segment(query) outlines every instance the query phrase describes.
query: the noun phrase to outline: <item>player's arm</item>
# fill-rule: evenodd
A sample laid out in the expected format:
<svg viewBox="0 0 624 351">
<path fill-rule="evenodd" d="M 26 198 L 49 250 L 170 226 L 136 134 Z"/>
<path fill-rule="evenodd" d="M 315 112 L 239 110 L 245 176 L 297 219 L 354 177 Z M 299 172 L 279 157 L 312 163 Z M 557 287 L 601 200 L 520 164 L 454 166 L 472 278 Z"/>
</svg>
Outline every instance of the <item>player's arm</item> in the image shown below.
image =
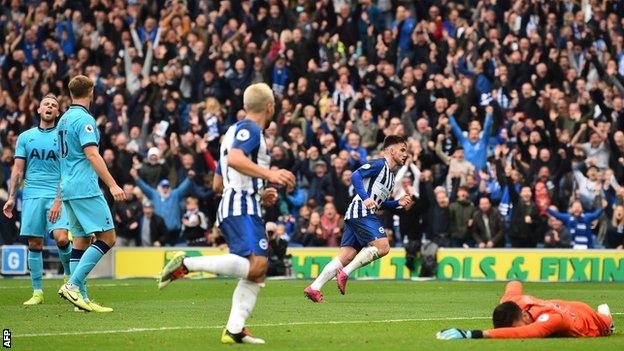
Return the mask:
<svg viewBox="0 0 624 351">
<path fill-rule="evenodd" d="M 247 157 L 242 149 L 238 148 L 231 148 L 227 156 L 228 165 L 237 171 L 252 178 L 258 178 L 282 185 L 288 184 L 290 182 L 294 183 L 294 177 L 289 171 L 285 170 L 271 171 L 260 166 Z"/>
<path fill-rule="evenodd" d="M 223 194 L 223 180 L 221 172 L 221 165 L 219 161 L 213 178 L 213 190 L 214 190 L 216 194 L 221 195 Z"/>
<path fill-rule="evenodd" d="M 25 159 L 21 157 L 16 157 L 14 163 L 11 174 L 9 185 L 9 196 L 3 208 L 3 212 L 7 218 L 12 218 L 13 214 L 12 212 L 15 204 L 16 195 L 19 187 L 23 178 L 25 167 Z"/>
<path fill-rule="evenodd" d="M 505 291 L 500 301 L 502 303 L 509 300 L 510 297 L 520 295 L 523 293 L 523 287 L 520 281 L 511 281 L 507 283 Z"/>
<path fill-rule="evenodd" d="M 412 198 L 410 194 L 407 194 L 398 200 L 388 200 L 384 201 L 381 205 L 382 208 L 393 209 L 395 209 L 399 207 L 405 207 L 411 204 L 412 202 Z"/>
<path fill-rule="evenodd" d="M 363 181 L 363 177 L 360 171 L 361 168 L 352 173 L 351 178 L 352 184 L 355 190 L 358 195 L 363 201 L 364 205 L 369 209 L 373 209 L 377 206 L 373 199 L 370 198 L 370 194 L 366 190 Z"/>
<path fill-rule="evenodd" d="M 55 223 L 60 217 L 61 212 L 62 208 L 61 203 L 61 182 L 59 179 L 59 183 L 57 187 L 57 191 L 53 204 L 50 209 L 49 211 L 49 215 L 48 215 L 50 222 Z"/>
<path fill-rule="evenodd" d="M 274 183 L 282 185 L 289 185 L 294 186 L 295 177 L 290 171 L 281 169 L 277 171 L 271 171 L 262 167 L 255 163 L 248 157 L 254 150 L 260 146 L 261 132 L 259 128 L 245 125 L 240 127 L 236 132 L 233 143 L 226 157 L 228 165 L 240 173 L 255 178 L 259 178 Z"/>
<path fill-rule="evenodd" d="M 97 174 L 102 180 L 109 188 L 111 193 L 116 201 L 121 201 L 125 200 L 125 195 L 122 189 L 118 186 L 116 182 L 108 170 L 104 161 L 100 154 L 96 145 L 88 145 L 83 148 L 87 159 Z"/>
<path fill-rule="evenodd" d="M 564 327 L 564 322 L 561 315 L 551 313 L 549 314 L 543 314 L 539 316 L 535 322 L 519 327 L 497 328 L 483 331 L 483 337 L 486 338 L 507 339 L 512 338 L 540 338 L 549 336 L 561 331 Z"/>
<path fill-rule="evenodd" d="M 383 167 L 383 162 L 376 161 L 366 163 L 359 168 L 354 172 L 352 174 L 351 178 L 354 189 L 359 196 L 363 201 L 364 205 L 369 209 L 374 209 L 377 205 L 374 200 L 369 196 L 371 196 L 365 188 L 364 183 L 364 179 L 369 178 L 376 177 L 381 171 Z"/>
<path fill-rule="evenodd" d="M 94 118 L 83 118 L 78 124 L 74 125 L 75 130 L 78 135 L 80 144 L 87 159 L 99 177 L 109 188 L 111 193 L 116 201 L 122 201 L 125 199 L 125 195 L 122 189 L 117 184 L 108 170 L 104 161 L 99 153 L 98 148 L 97 127 Z"/>
<path fill-rule="evenodd" d="M 558 314 L 541 314 L 535 322 L 523 326 L 491 329 L 483 331 L 481 330 L 464 330 L 453 328 L 443 330 L 437 333 L 436 337 L 441 340 L 464 339 L 474 339 L 487 338 L 500 339 L 523 338 L 543 338 L 560 332 L 566 328 L 562 317 Z"/>
</svg>

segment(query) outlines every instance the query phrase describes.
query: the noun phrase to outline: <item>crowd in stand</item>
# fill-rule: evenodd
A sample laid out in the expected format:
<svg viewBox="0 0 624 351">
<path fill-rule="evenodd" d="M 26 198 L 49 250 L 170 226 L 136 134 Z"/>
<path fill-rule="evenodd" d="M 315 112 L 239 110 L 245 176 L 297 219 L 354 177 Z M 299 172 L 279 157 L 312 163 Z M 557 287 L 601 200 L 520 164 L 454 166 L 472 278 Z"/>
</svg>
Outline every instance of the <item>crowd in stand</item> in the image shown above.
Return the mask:
<svg viewBox="0 0 624 351">
<path fill-rule="evenodd" d="M 60 96 L 62 111 L 70 104 L 67 84 L 71 76 L 83 73 L 96 81 L 95 98 L 90 110 L 102 134 L 100 150 L 111 173 L 126 191 L 127 202 L 111 203 L 120 244 L 146 246 L 183 245 L 224 245 L 214 224 L 216 207 L 220 198 L 212 183 L 219 155 L 220 140 L 229 126 L 244 117 L 241 94 L 250 83 L 268 82 L 277 99 L 277 114 L 265 133 L 273 166 L 292 170 L 298 178 L 295 188 L 279 188 L 279 202 L 265 211 L 265 220 L 272 223 L 271 238 L 296 246 L 339 246 L 344 214 L 354 194 L 350 174 L 369 159 L 377 157 L 384 135 L 407 136 L 410 155 L 407 165 L 398 170 L 395 197 L 411 194 L 415 201 L 411 207 L 383 214 L 390 238 L 396 246 L 418 247 L 423 237 L 443 247 L 525 247 L 624 248 L 624 2 L 607 0 L 434 0 L 410 1 L 382 0 L 286 0 L 224 1 L 179 0 L 159 1 L 137 0 L 28 1 L 6 0 L 0 10 L 0 183 L 6 191 L 17 135 L 37 123 L 36 105 L 48 92 Z M 16 240 L 18 222 L 1 217 L 0 230 L 4 243 Z"/>
</svg>

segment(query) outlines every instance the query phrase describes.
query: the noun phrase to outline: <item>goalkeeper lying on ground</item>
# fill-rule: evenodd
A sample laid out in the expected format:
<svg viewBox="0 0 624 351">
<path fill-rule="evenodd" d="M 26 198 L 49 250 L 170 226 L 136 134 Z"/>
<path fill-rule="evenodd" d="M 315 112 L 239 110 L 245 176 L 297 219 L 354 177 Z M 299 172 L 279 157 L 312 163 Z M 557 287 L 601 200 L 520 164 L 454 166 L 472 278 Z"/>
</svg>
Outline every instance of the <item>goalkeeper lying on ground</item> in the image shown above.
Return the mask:
<svg viewBox="0 0 624 351">
<path fill-rule="evenodd" d="M 493 319 L 494 329 L 484 330 L 462 330 L 455 328 L 447 329 L 436 333 L 437 338 L 442 340 L 480 338 L 534 338 L 555 336 L 562 337 L 592 337 L 607 336 L 613 333 L 614 328 L 609 307 L 605 304 L 598 306 L 597 312 L 585 303 L 573 301 L 555 300 L 541 300 L 531 296 L 523 294 L 521 282 L 513 281 L 507 284 L 505 292 L 498 305 L 493 312 Z"/>
</svg>

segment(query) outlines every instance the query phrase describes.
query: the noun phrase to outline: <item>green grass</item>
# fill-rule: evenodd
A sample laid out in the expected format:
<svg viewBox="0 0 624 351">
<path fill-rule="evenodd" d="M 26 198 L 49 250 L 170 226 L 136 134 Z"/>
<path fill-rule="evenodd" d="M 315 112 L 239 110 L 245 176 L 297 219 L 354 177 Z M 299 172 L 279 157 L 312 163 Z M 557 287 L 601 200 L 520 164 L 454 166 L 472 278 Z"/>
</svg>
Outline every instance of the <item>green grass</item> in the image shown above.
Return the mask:
<svg viewBox="0 0 624 351">
<path fill-rule="evenodd" d="M 307 281 L 269 281 L 260 294 L 256 309 L 247 323 L 254 334 L 267 340 L 266 350 L 464 350 L 624 350 L 624 333 L 619 329 L 614 336 L 605 338 L 521 340 L 484 340 L 438 341 L 434 335 L 438 330 L 453 326 L 469 329 L 486 329 L 491 323 L 488 318 L 504 287 L 504 283 L 470 282 L 437 282 L 353 281 L 349 283 L 347 295 L 341 297 L 332 281 L 325 288 L 326 304 L 314 304 L 304 298 L 302 291 Z M 45 305 L 26 308 L 20 304 L 30 296 L 29 280 L 0 280 L 0 327 L 11 330 L 14 350 L 160 350 L 164 349 L 195 350 L 227 349 L 219 343 L 221 330 L 228 316 L 235 280 L 187 280 L 176 282 L 160 293 L 154 280 L 91 280 L 90 296 L 116 310 L 110 314 L 76 313 L 70 304 L 58 298 L 56 291 L 61 284 L 60 280 L 44 280 Z M 581 300 L 594 306 L 607 301 L 615 313 L 624 313 L 624 284 L 558 283 L 525 284 L 525 292 L 541 297 Z M 624 314 L 615 314 L 615 327 L 624 325 Z"/>
</svg>

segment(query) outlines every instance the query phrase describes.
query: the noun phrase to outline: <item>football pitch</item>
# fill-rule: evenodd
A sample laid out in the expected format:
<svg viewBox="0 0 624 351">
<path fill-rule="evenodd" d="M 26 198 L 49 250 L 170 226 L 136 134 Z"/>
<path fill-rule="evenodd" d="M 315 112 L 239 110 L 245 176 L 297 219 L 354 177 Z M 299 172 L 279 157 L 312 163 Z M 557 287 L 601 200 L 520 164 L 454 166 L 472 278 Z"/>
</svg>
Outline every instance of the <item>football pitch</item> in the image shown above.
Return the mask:
<svg viewBox="0 0 624 351">
<path fill-rule="evenodd" d="M 233 348 L 277 350 L 576 350 L 624 350 L 624 284 L 572 283 L 525 283 L 525 292 L 545 299 L 558 298 L 584 301 L 594 307 L 601 303 L 608 303 L 614 315 L 616 334 L 610 337 L 577 339 L 477 340 L 440 341 L 435 339 L 435 333 L 442 328 L 487 329 L 491 324 L 491 313 L 504 289 L 504 283 L 483 282 L 389 281 L 350 281 L 345 296 L 340 296 L 333 281 L 324 288 L 326 303 L 314 304 L 303 297 L 303 290 L 308 281 L 269 281 L 261 292 L 254 313 L 247 323 L 253 334 L 267 340 L 267 346 L 237 345 Z M 11 330 L 13 350 L 211 350 L 232 348 L 219 343 L 221 332 L 228 316 L 232 292 L 237 281 L 226 279 L 212 279 L 176 281 L 163 291 L 157 291 L 155 280 L 108 280 L 94 279 L 89 282 L 90 295 L 97 301 L 114 308 L 115 312 L 107 314 L 74 312 L 72 306 L 58 297 L 56 291 L 61 284 L 61 280 L 44 280 L 45 304 L 28 308 L 21 305 L 31 294 L 30 281 L 26 279 L 1 279 L 0 284 L 0 328 Z"/>
</svg>

